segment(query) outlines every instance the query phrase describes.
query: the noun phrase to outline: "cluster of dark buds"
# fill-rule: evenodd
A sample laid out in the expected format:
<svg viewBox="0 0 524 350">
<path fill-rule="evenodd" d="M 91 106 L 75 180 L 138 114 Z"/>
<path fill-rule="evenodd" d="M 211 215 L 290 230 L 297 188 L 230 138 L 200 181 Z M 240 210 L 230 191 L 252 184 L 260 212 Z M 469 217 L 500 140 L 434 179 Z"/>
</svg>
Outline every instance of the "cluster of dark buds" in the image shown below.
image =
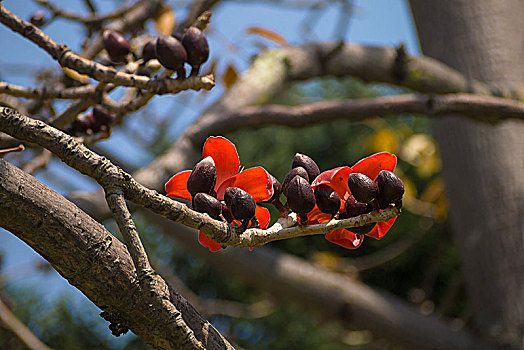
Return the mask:
<svg viewBox="0 0 524 350">
<path fill-rule="evenodd" d="M 161 35 L 147 42 L 142 48 L 141 53 L 142 63 L 144 64 L 153 59 L 157 59 L 161 65 L 168 69 L 175 71 L 179 79 L 186 79 L 186 74 L 184 66 L 187 62 L 191 67 L 190 77 L 198 75 L 201 65 L 207 61 L 209 57 L 209 48 L 207 40 L 204 34 L 199 28 L 192 26 L 187 29 L 183 35 L 178 34 L 170 35 Z M 120 34 L 110 30 L 106 30 L 103 34 L 103 40 L 104 46 L 111 60 L 116 63 L 126 62 L 132 50 L 128 40 Z M 142 64 L 137 74 L 148 75 Z"/>
<path fill-rule="evenodd" d="M 87 113 L 78 115 L 71 125 L 64 128 L 64 132 L 73 136 L 88 135 L 88 136 L 99 133 L 109 134 L 111 130 L 111 126 L 114 121 L 114 116 L 102 106 L 97 105 L 93 107 L 92 111 Z"/>
<path fill-rule="evenodd" d="M 257 227 L 264 229 L 268 227 L 270 219 L 269 211 L 256 203 L 270 201 L 275 194 L 275 189 L 280 186 L 274 183 L 274 178 L 263 167 L 254 167 L 240 171 L 240 162 L 235 146 L 228 140 L 222 137 L 209 137 L 204 144 L 203 159 L 195 165 L 193 169 L 180 172 L 174 175 L 166 184 L 166 191 L 168 196 L 187 200 L 192 202 L 192 208 L 196 211 L 208 214 L 212 218 L 226 222 L 235 226 L 240 230 Z M 199 232 L 199 243 L 213 251 L 221 250 L 222 245 L 208 238 L 204 233 Z"/>
<path fill-rule="evenodd" d="M 314 160 L 306 155 L 298 153 L 293 157 L 292 168 L 281 183 L 260 166 L 239 172 L 239 161 L 235 146 L 224 137 L 209 137 L 204 146 L 204 158 L 191 170 L 181 172 L 173 176 L 166 184 L 167 196 L 191 200 L 194 210 L 205 213 L 215 219 L 238 224 L 242 230 L 251 227 L 266 228 L 270 218 L 267 209 L 257 206 L 257 202 L 272 203 L 279 211 L 281 216 L 287 215 L 290 210 L 297 214 L 300 225 L 315 224 L 327 222 L 334 218 L 343 219 L 385 209 L 390 206 L 401 207 L 405 184 L 392 171 L 396 165 L 396 156 L 385 152 L 379 153 L 363 159 L 351 167 L 345 166 L 321 172 Z M 379 222 L 356 228 L 335 230 L 326 234 L 326 239 L 347 248 L 353 249 L 359 247 L 363 240 L 364 235 L 379 239 L 385 235 L 396 219 L 393 218 L 385 222 Z M 221 245 L 208 238 L 200 231 L 199 239 L 202 244 L 213 251 L 221 250 Z M 280 200 L 283 193 L 287 200 L 284 206 Z"/>
</svg>

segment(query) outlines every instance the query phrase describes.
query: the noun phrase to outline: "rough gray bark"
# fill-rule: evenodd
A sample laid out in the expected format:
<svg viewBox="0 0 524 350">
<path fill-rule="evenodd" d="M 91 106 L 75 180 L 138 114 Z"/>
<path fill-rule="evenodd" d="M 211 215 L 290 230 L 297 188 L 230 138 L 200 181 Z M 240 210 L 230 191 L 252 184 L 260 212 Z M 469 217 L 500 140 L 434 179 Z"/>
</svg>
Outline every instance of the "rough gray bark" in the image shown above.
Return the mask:
<svg viewBox="0 0 524 350">
<path fill-rule="evenodd" d="M 127 327 L 155 349 L 195 349 L 195 343 L 201 343 L 199 348 L 214 349 L 228 349 L 233 348 L 208 321 L 204 319 L 185 299 L 169 288 L 159 275 L 148 276 L 150 289 L 146 289 L 139 281 L 130 256 L 125 246 L 101 225 L 70 202 L 28 174 L 0 159 L 0 226 L 8 230 L 21 239 L 42 256 L 70 283 L 76 287 L 98 306 L 108 314 L 104 317 L 115 325 L 120 324 Z"/>
<path fill-rule="evenodd" d="M 435 131 L 443 161 L 443 174 L 450 200 L 451 221 L 462 258 L 464 275 L 473 300 L 476 324 L 483 335 L 496 337 L 501 343 L 524 349 L 524 123 L 517 121 L 507 121 L 494 126 L 472 122 L 461 118 L 450 118 L 435 122 Z M 436 1 L 410 0 L 423 52 L 457 69 L 471 78 L 504 87 L 520 85 L 524 82 L 524 2 L 520 0 L 446 0 Z"/>
</svg>

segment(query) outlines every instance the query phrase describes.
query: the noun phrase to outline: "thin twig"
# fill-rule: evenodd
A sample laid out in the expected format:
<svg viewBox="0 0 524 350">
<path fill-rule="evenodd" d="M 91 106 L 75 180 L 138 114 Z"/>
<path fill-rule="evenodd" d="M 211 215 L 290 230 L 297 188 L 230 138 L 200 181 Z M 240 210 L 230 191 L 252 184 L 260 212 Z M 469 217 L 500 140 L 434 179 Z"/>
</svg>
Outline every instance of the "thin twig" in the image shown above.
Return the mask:
<svg viewBox="0 0 524 350">
<path fill-rule="evenodd" d="M 47 166 L 48 163 L 52 156 L 52 153 L 46 149 L 43 149 L 41 153 L 32 159 L 27 163 L 24 165 L 22 169 L 26 172 L 30 174 L 32 174 L 38 170 Z"/>
<path fill-rule="evenodd" d="M 46 0 L 34 0 L 39 4 L 45 7 L 52 12 L 54 17 L 60 17 L 88 24 L 97 23 L 105 21 L 119 18 L 137 6 L 141 2 L 139 1 L 132 5 L 128 5 L 129 1 L 125 2 L 122 6 L 111 12 L 106 14 L 100 15 L 95 15 L 93 9 L 90 10 L 93 14 L 86 16 L 78 14 L 59 8 L 50 2 Z M 89 0 L 88 3 L 92 3 Z"/>
<path fill-rule="evenodd" d="M 123 192 L 121 188 L 114 186 L 105 189 L 106 193 L 106 200 L 123 237 L 136 269 L 139 276 L 143 276 L 153 272 L 146 252 L 141 241 L 124 198 Z"/>
</svg>

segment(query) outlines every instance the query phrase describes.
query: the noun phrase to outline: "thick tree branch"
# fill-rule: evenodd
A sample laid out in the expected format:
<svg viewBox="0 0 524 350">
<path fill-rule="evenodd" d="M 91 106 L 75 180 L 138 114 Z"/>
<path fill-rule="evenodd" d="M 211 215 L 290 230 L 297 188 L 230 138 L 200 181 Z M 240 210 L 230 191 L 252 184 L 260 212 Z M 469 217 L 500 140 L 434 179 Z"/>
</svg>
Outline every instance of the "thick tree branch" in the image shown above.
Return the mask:
<svg viewBox="0 0 524 350">
<path fill-rule="evenodd" d="M 101 225 L 61 196 L 21 170 L 0 159 L 0 226 L 8 230 L 24 241 L 41 255 L 65 278 L 105 312 L 105 317 L 110 319 L 120 329 L 127 327 L 155 349 L 231 349 L 230 345 L 186 300 L 171 289 L 159 275 L 151 275 L 146 288 L 137 282 L 138 276 L 126 247 L 114 237 Z"/>
<path fill-rule="evenodd" d="M 117 86 L 121 86 L 134 87 L 154 92 L 158 94 L 173 93 L 191 89 L 197 91 L 202 89 L 209 90 L 215 86 L 214 77 L 211 75 L 200 77 L 190 77 L 186 79 L 173 79 L 169 78 L 157 79 L 151 79 L 147 77 L 117 71 L 112 67 L 105 66 L 75 54 L 66 46 L 57 43 L 38 28 L 27 22 L 19 18 L 7 9 L 0 2 L 0 21 L 5 25 L 14 31 L 19 33 L 30 40 L 44 50 L 56 60 L 62 67 L 66 67 L 74 70 L 80 74 L 84 74 L 100 82 L 107 83 L 111 83 Z"/>
</svg>

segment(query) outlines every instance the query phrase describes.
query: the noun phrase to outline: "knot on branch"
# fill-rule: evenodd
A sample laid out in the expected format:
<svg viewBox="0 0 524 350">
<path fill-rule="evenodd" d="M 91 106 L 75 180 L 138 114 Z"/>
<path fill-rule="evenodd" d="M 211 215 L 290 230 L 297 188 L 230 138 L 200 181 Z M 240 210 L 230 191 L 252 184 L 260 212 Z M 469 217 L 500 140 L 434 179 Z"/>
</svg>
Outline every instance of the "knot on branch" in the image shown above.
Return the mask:
<svg viewBox="0 0 524 350">
<path fill-rule="evenodd" d="M 108 327 L 111 331 L 114 336 L 118 337 L 123 334 L 125 334 L 130 330 L 127 326 L 123 324 L 123 320 L 121 316 L 117 313 L 110 313 L 105 311 L 101 313 L 99 315 L 111 324 Z"/>
</svg>

